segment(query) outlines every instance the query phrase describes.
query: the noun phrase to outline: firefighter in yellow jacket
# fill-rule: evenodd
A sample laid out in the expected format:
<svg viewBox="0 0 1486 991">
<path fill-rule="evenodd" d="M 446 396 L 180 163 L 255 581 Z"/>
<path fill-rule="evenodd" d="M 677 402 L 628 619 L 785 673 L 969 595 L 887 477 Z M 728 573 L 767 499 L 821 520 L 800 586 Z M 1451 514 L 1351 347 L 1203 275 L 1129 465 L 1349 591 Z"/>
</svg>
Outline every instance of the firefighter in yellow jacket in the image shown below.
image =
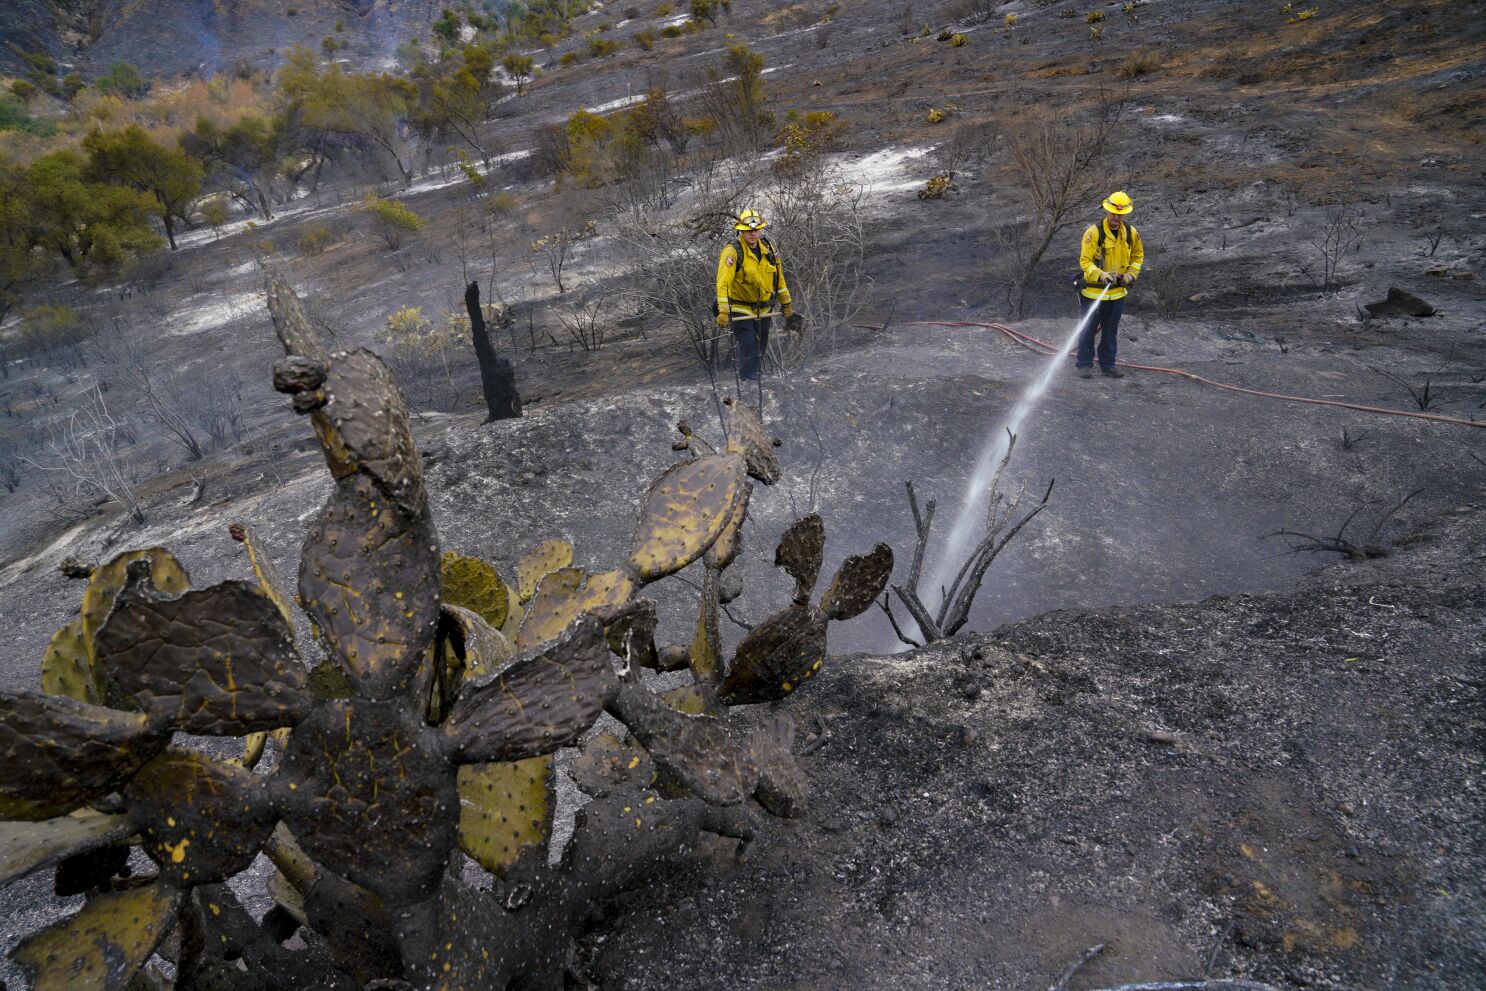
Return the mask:
<svg viewBox="0 0 1486 991">
<path fill-rule="evenodd" d="M 1076 364 L 1081 378 L 1091 378 L 1095 352 L 1095 335 L 1099 335 L 1097 355 L 1102 374 L 1112 378 L 1124 377 L 1116 366 L 1117 332 L 1125 298 L 1139 273 L 1144 259 L 1142 240 L 1135 228 L 1124 219 L 1134 208 L 1126 192 L 1120 191 L 1110 195 L 1102 204 L 1105 214 L 1103 221 L 1087 228 L 1081 241 L 1080 264 L 1083 280 L 1081 306 L 1088 324 L 1078 339 Z M 1090 307 L 1097 307 L 1098 312 L 1089 317 Z"/>
<path fill-rule="evenodd" d="M 767 351 L 768 337 L 776 307 L 788 322 L 793 316 L 792 301 L 777 252 L 761 231 L 768 225 L 756 210 L 746 209 L 738 216 L 735 228 L 739 237 L 724 248 L 719 259 L 716 276 L 716 323 L 721 328 L 731 327 L 737 343 L 739 378 L 752 381 L 758 377 L 762 357 Z"/>
</svg>

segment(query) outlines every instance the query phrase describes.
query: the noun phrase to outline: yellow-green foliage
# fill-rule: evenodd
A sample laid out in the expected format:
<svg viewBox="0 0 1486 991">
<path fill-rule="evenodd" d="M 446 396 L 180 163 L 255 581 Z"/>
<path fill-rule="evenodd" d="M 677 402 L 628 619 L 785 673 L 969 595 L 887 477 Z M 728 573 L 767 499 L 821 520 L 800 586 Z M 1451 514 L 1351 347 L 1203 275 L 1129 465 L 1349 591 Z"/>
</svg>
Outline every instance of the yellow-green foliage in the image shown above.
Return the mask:
<svg viewBox="0 0 1486 991">
<path fill-rule="evenodd" d="M 952 35 L 950 40 L 953 47 L 962 47 L 967 43 L 968 39 L 967 35 L 960 33 L 956 33 Z"/>
<path fill-rule="evenodd" d="M 782 174 L 798 173 L 823 154 L 833 150 L 838 144 L 842 133 L 845 129 L 845 122 L 833 111 L 808 111 L 802 124 L 796 113 L 791 111 L 788 121 L 779 134 L 778 139 L 785 152 L 774 162 L 773 169 Z"/>
<path fill-rule="evenodd" d="M 27 350 L 36 349 L 42 350 L 74 344 L 84 340 L 90 333 L 90 329 L 76 310 L 64 304 L 38 304 L 26 310 L 18 332 L 18 338 Z"/>
<path fill-rule="evenodd" d="M 1013 13 L 1008 13 L 1004 19 L 1003 26 L 1006 31 L 1011 31 L 1016 25 L 1018 18 L 1017 14 Z"/>
<path fill-rule="evenodd" d="M 378 231 L 390 249 L 395 250 L 399 248 L 406 236 L 421 231 L 426 225 L 426 221 L 407 206 L 399 202 L 382 198 L 373 194 L 366 197 L 359 208 L 372 216 Z"/>
<path fill-rule="evenodd" d="M 297 246 L 300 253 L 307 256 L 319 255 L 335 242 L 335 237 L 327 224 L 315 222 L 305 225 L 301 230 L 297 240 Z"/>
<path fill-rule="evenodd" d="M 1103 12 L 1098 10 L 1090 10 L 1085 17 L 1086 23 L 1091 24 L 1095 24 L 1104 20 L 1105 16 Z"/>
<path fill-rule="evenodd" d="M 1296 24 L 1310 19 L 1316 16 L 1318 11 L 1315 7 L 1311 9 L 1300 11 L 1293 16 L 1286 19 L 1286 24 Z M 1287 10 L 1289 9 L 1287 4 Z"/>
<path fill-rule="evenodd" d="M 664 17 L 673 14 L 675 9 L 673 4 L 667 0 L 667 2 L 663 2 L 656 7 L 653 13 L 654 17 Z"/>
<path fill-rule="evenodd" d="M 948 114 L 943 110 L 936 108 L 931 108 L 928 112 L 927 119 L 930 124 L 935 124 L 943 122 L 947 118 Z"/>
<path fill-rule="evenodd" d="M 228 217 L 227 207 L 219 196 L 206 201 L 200 206 L 199 211 L 202 221 L 215 230 L 226 224 Z"/>
<path fill-rule="evenodd" d="M 566 67 L 574 65 L 581 61 L 581 58 L 576 51 L 567 51 L 559 59 L 559 65 Z"/>
<path fill-rule="evenodd" d="M 1091 40 L 1097 42 L 1102 39 L 1103 28 L 1100 26 L 1094 26 L 1090 28 L 1090 36 Z"/>
<path fill-rule="evenodd" d="M 638 32 L 632 39 L 633 43 L 643 51 L 650 51 L 654 48 L 655 40 L 655 36 L 654 31 L 646 31 Z"/>
<path fill-rule="evenodd" d="M 924 189 L 919 191 L 918 198 L 923 199 L 936 199 L 943 198 L 948 191 L 954 187 L 948 175 L 940 174 L 932 177 L 928 180 Z"/>
<path fill-rule="evenodd" d="M 494 218 L 504 218 L 514 214 L 516 207 L 516 201 L 513 195 L 506 191 L 502 191 L 487 198 L 484 202 L 486 211 Z"/>
<path fill-rule="evenodd" d="M 618 52 L 622 46 L 620 42 L 595 36 L 588 39 L 588 50 L 591 57 L 596 58 L 603 58 Z"/>
</svg>

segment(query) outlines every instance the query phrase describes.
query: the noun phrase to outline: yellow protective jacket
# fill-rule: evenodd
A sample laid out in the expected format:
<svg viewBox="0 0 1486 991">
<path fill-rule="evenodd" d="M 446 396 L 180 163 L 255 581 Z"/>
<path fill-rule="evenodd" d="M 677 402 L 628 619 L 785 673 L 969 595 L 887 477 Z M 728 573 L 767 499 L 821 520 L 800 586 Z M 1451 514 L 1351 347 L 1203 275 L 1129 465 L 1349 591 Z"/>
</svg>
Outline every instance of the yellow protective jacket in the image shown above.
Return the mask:
<svg viewBox="0 0 1486 991">
<path fill-rule="evenodd" d="M 1143 246 L 1140 236 L 1129 222 L 1122 223 L 1118 238 L 1109 229 L 1107 219 L 1088 227 L 1081 240 L 1080 266 L 1085 282 L 1082 293 L 1085 298 L 1098 298 L 1103 288 L 1101 279 L 1105 272 L 1130 275 L 1137 279 L 1143 263 Z M 1127 288 L 1112 285 L 1104 299 L 1115 300 L 1127 296 Z M 1101 233 L 1104 246 L 1100 249 Z"/>
<path fill-rule="evenodd" d="M 750 319 L 773 310 L 778 306 L 791 305 L 791 298 L 777 253 L 766 239 L 761 238 L 758 248 L 750 249 L 739 239 L 732 241 L 721 251 L 716 276 L 716 304 L 719 312 L 728 312 L 734 318 Z"/>
</svg>

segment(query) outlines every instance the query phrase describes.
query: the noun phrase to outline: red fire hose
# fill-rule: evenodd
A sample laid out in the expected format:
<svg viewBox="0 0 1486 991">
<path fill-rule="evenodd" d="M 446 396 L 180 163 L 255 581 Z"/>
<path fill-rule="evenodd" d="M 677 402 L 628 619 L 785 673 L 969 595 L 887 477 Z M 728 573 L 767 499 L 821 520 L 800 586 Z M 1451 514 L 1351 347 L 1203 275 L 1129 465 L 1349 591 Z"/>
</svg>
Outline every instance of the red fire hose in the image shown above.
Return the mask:
<svg viewBox="0 0 1486 991">
<path fill-rule="evenodd" d="M 1486 420 L 1478 421 L 1423 412 L 1385 408 L 1333 400 L 1297 396 L 1262 391 L 1220 382 L 1181 369 L 1117 361 L 1119 367 L 1169 374 L 1227 391 L 1270 399 L 1353 410 L 1367 413 L 1407 417 L 1468 427 L 1486 428 Z M 1028 350 L 1045 355 L 1057 354 L 1058 348 L 1011 328 L 999 324 L 958 321 L 913 321 L 908 325 L 982 328 L 998 331 Z"/>
</svg>

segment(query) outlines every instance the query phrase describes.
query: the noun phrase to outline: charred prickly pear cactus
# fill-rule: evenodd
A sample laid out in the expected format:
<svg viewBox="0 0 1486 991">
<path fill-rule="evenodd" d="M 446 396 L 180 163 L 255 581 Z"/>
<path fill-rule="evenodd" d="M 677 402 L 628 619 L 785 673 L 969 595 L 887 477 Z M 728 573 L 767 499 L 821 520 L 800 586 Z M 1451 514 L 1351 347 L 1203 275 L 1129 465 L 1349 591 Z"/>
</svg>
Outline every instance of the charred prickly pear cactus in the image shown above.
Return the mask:
<svg viewBox="0 0 1486 991">
<path fill-rule="evenodd" d="M 312 423 L 336 486 L 304 542 L 295 599 L 249 528 L 233 525 L 256 578 L 192 590 L 186 571 L 162 548 L 127 552 L 93 569 L 74 564 L 68 573 L 89 578 L 79 614 L 46 647 L 41 691 L 0 696 L 0 884 L 56 865 L 58 892 L 89 894 L 79 913 L 23 941 L 12 954 L 39 991 L 114 991 L 166 984 L 147 962 L 169 932 L 177 988 L 318 987 L 349 991 L 377 982 L 431 989 L 505 989 L 514 980 L 560 979 L 572 931 L 591 901 L 686 848 L 701 830 L 750 842 L 750 807 L 788 817 L 805 801 L 803 778 L 790 752 L 794 725 L 780 713 L 748 739 L 734 737 L 727 707 L 786 698 L 822 667 L 827 622 L 857 616 L 885 585 L 892 559 L 885 546 L 843 564 L 818 607 L 810 603 L 822 563 L 824 529 L 813 515 L 789 528 L 776 559 L 796 581 L 795 602 L 754 629 L 725 664 L 716 617 L 729 588 L 754 481 L 771 485 L 781 471 L 757 410 L 737 403 L 722 454 L 683 429 L 692 456 L 663 471 L 647 493 L 626 561 L 607 571 L 576 568 L 571 544 L 549 539 L 521 559 L 513 588 L 487 562 L 439 549 L 403 399 L 379 358 L 364 350 L 325 352 L 284 280 L 269 277 L 269 306 L 286 355 L 274 368 L 274 383 Z M 657 647 L 655 606 L 642 589 L 700 560 L 703 598 L 690 646 Z M 576 744 L 606 710 L 627 732 L 594 734 L 574 762 L 577 784 L 592 796 L 561 859 L 550 861 L 556 750 Z M 276 867 L 268 887 L 278 905 L 258 924 L 223 884 L 263 852 Z M 519 893 L 499 901 L 464 884 L 456 847 Z M 242 757 L 224 761 L 171 742 L 174 733 L 242 738 Z M 295 650 L 296 603 L 330 658 L 311 671 Z M 645 685 L 644 669 L 691 670 L 692 684 L 660 694 Z M 133 842 L 158 866 L 153 878 L 118 878 Z M 254 773 L 271 737 L 281 751 L 270 774 Z M 301 925 L 315 933 L 296 951 L 283 945 Z"/>
</svg>

